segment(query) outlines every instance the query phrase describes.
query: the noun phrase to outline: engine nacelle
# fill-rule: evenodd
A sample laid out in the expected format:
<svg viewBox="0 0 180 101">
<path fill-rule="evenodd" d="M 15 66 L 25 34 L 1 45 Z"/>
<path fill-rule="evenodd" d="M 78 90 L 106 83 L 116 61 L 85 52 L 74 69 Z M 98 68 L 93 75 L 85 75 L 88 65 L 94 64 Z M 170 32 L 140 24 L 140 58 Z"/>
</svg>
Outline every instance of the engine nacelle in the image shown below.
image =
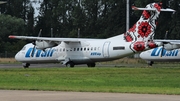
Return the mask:
<svg viewBox="0 0 180 101">
<path fill-rule="evenodd" d="M 180 48 L 180 45 L 178 44 L 171 44 L 167 43 L 169 44 L 164 44 L 164 48 L 167 50 L 171 50 Z"/>
<path fill-rule="evenodd" d="M 50 48 L 56 46 L 56 44 L 51 42 L 43 41 L 36 41 L 35 44 L 37 49 L 41 49 L 42 50 L 48 48 Z"/>
</svg>

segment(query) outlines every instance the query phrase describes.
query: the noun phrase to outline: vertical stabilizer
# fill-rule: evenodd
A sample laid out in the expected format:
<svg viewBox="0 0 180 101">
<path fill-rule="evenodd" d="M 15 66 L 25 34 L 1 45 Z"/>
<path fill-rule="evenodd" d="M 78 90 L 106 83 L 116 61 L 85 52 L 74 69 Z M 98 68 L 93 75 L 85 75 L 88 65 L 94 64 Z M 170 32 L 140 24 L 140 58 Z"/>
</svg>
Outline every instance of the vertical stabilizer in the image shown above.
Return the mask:
<svg viewBox="0 0 180 101">
<path fill-rule="evenodd" d="M 132 45 L 131 43 L 130 47 L 134 52 L 140 51 L 143 51 L 149 48 L 155 48 L 157 45 L 152 41 L 154 37 L 156 27 L 157 23 L 158 22 L 156 22 L 158 18 L 161 11 L 162 5 L 162 3 L 151 3 L 146 6 L 146 8 L 143 8 L 131 7 L 135 10 L 143 10 L 143 12 L 140 18 L 133 27 L 129 29 L 125 34 L 124 32 L 124 38 L 126 42 L 132 42 Z"/>
</svg>

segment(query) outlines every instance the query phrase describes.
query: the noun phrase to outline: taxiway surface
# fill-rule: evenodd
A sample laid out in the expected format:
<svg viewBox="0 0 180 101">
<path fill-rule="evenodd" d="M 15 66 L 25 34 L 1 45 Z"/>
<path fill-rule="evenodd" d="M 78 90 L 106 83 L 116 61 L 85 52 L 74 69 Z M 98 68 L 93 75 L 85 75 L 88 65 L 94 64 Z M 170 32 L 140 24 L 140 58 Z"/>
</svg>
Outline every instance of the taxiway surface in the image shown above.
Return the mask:
<svg viewBox="0 0 180 101">
<path fill-rule="evenodd" d="M 112 93 L 100 93 L 82 92 L 69 92 L 51 91 L 27 91 L 9 90 L 0 90 L 0 100 L 3 101 L 178 101 L 180 100 L 180 96 L 176 95 L 163 95 L 145 94 L 130 94 Z"/>
</svg>

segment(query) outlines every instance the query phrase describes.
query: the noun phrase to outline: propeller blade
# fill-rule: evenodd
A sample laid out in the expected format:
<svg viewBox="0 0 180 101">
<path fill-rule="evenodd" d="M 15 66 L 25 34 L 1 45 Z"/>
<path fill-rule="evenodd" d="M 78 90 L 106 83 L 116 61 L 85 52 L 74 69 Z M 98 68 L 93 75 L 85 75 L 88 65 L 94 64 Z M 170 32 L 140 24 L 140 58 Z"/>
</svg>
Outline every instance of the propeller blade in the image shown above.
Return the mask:
<svg viewBox="0 0 180 101">
<path fill-rule="evenodd" d="M 51 28 L 51 37 L 53 37 L 53 28 Z"/>
<path fill-rule="evenodd" d="M 167 39 L 167 36 L 168 32 L 167 30 L 164 38 L 165 39 Z"/>
<path fill-rule="evenodd" d="M 161 56 L 162 57 L 164 50 L 164 44 L 167 44 L 167 42 L 162 42 L 162 45 Z M 167 30 L 164 38 L 164 40 L 167 39 L 168 32 Z"/>
<path fill-rule="evenodd" d="M 41 35 L 42 29 L 40 29 L 38 36 L 39 38 Z"/>
<path fill-rule="evenodd" d="M 35 51 L 36 43 L 37 40 L 35 40 L 31 43 L 34 45 L 31 55 L 32 58 L 33 56 Z M 42 29 L 40 29 L 38 36 L 39 38 L 41 35 Z"/>
</svg>

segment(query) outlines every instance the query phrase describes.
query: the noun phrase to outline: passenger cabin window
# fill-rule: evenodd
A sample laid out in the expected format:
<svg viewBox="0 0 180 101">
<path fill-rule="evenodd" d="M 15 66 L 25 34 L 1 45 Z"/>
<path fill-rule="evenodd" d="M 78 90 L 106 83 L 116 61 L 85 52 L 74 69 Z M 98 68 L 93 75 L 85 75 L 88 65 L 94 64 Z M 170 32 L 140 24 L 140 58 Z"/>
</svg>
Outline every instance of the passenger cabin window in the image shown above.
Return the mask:
<svg viewBox="0 0 180 101">
<path fill-rule="evenodd" d="M 94 47 L 94 50 L 96 50 L 96 47 Z"/>
<path fill-rule="evenodd" d="M 118 47 L 113 47 L 113 50 L 124 50 L 126 48 L 123 46 L 116 46 Z"/>
</svg>

